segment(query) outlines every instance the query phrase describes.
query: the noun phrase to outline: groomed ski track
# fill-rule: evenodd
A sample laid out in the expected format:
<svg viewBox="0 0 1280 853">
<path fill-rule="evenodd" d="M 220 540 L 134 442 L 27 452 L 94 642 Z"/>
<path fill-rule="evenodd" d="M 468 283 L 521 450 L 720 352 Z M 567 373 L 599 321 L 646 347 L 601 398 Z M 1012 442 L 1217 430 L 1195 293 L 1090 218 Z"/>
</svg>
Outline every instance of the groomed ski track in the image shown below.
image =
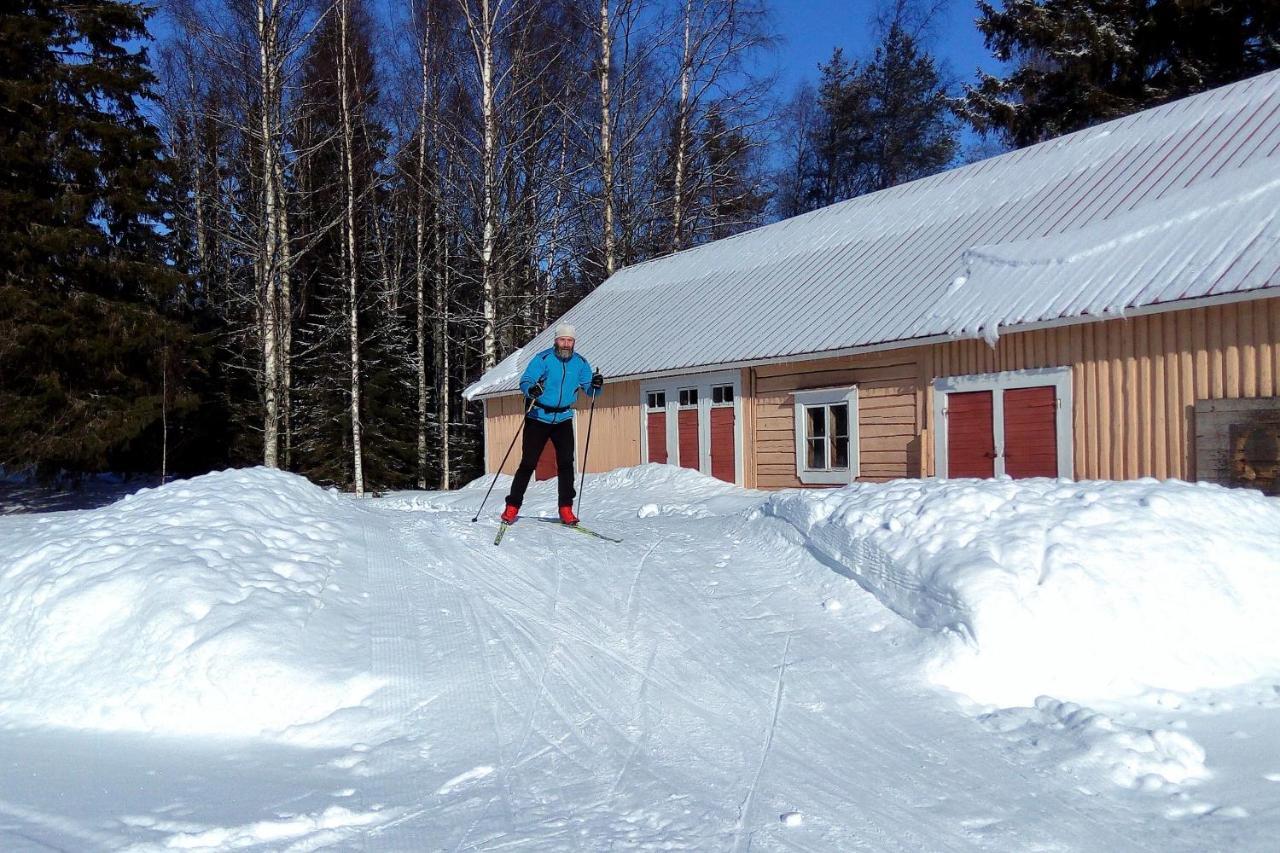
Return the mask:
<svg viewBox="0 0 1280 853">
<path fill-rule="evenodd" d="M 455 508 L 422 512 L 367 500 L 359 508 L 367 550 L 372 670 L 391 684 L 380 700 L 406 723 L 404 737 L 372 749 L 360 769 L 368 781 L 359 791 L 366 809 L 393 809 L 398 816 L 362 836 L 369 851 L 470 850 L 1148 850 L 1197 849 L 1196 829 L 1073 790 L 1071 779 L 1021 764 L 947 697 L 903 674 L 910 637 L 878 603 L 808 555 L 782 523 L 744 526 L 744 510 L 713 517 L 609 518 L 600 528 L 626 538 L 617 545 L 540 524 L 517 524 L 498 549 L 492 546 L 494 526 Z M 838 614 L 823 609 L 822 601 L 834 593 L 848 605 Z M 780 816 L 800 812 L 800 826 L 786 826 Z"/>
</svg>

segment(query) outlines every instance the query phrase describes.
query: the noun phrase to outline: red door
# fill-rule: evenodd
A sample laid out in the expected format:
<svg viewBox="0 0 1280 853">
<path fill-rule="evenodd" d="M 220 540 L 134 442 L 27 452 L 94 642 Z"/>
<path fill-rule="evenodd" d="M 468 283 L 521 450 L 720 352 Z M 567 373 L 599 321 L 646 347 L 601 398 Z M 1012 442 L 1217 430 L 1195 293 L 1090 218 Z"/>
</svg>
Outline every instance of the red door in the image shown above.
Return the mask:
<svg viewBox="0 0 1280 853">
<path fill-rule="evenodd" d="M 700 470 L 700 453 L 698 409 L 694 408 L 679 409 L 677 420 L 679 460 L 679 466 L 696 470 Z"/>
<path fill-rule="evenodd" d="M 711 473 L 714 477 L 733 484 L 736 480 L 735 437 L 734 406 L 714 406 L 710 410 L 710 437 Z"/>
<path fill-rule="evenodd" d="M 535 471 L 535 478 L 539 481 L 555 478 L 558 472 L 556 455 L 553 443 L 549 439 L 545 444 L 539 457 Z"/>
<path fill-rule="evenodd" d="M 647 421 L 648 463 L 667 463 L 668 459 L 666 427 L 666 412 L 648 412 Z"/>
<path fill-rule="evenodd" d="M 1003 397 L 1004 417 L 1004 451 L 1005 473 L 1014 478 L 1037 477 L 1058 477 L 1058 467 L 1056 421 L 1056 392 L 1053 385 L 1005 390 Z"/>
<path fill-rule="evenodd" d="M 947 476 L 952 478 L 965 477 L 989 478 L 994 476 L 995 453 L 993 423 L 993 400 L 991 391 L 949 393 L 946 400 L 947 416 Z"/>
</svg>

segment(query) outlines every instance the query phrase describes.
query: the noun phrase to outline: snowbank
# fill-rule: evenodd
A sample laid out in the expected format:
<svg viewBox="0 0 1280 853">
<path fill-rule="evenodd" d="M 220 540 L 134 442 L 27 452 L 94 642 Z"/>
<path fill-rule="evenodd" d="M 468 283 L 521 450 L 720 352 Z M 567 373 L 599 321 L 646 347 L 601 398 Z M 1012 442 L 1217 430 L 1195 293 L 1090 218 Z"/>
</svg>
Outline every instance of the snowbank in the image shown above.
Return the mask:
<svg viewBox="0 0 1280 853">
<path fill-rule="evenodd" d="M 648 463 L 586 476 L 580 509 L 586 518 L 598 515 L 632 517 L 673 516 L 706 517 L 724 512 L 740 512 L 743 496 L 752 493 L 694 470 L 666 464 Z M 478 510 L 485 492 L 494 484 L 483 513 L 496 517 L 511 486 L 512 477 L 501 473 L 496 480 L 492 474 L 477 478 L 456 491 L 446 492 L 401 491 L 388 493 L 379 501 L 382 508 L 428 513 L 462 511 L 474 513 Z M 544 514 L 556 506 L 557 488 L 555 477 L 547 480 L 530 482 L 523 509 L 525 514 Z"/>
<path fill-rule="evenodd" d="M 359 590 L 345 590 L 341 552 L 350 529 L 343 524 L 344 501 L 299 477 L 265 469 L 221 472 L 140 492 L 108 507 L 82 512 L 0 519 L 0 720 L 84 729 L 251 736 L 274 735 L 297 741 L 319 736 L 296 729 L 362 703 L 378 686 L 364 671 L 367 656 L 344 629 Z"/>
<path fill-rule="evenodd" d="M 1082 774 L 1092 771 L 1101 774 L 1107 781 L 1126 787 L 1150 792 L 1169 789 L 1208 777 L 1205 749 L 1185 734 L 1168 728 L 1149 729 L 1120 723 L 1108 716 L 1079 705 L 1042 696 L 1036 700 L 1034 707 L 1003 709 L 983 716 L 980 721 L 988 728 L 1015 742 L 1021 741 L 1025 752 L 1050 753 L 1058 767 Z"/>
<path fill-rule="evenodd" d="M 829 493 L 784 493 L 767 502 L 763 511 L 794 524 L 818 555 L 840 566 L 891 609 L 926 630 L 960 637 L 930 667 L 936 680 L 977 700 L 1002 705 L 1028 705 L 1043 694 L 1098 701 L 1140 694 L 1149 689 L 1186 691 L 1237 684 L 1280 672 L 1280 504 L 1255 492 L 1198 484 L 1145 480 L 1117 483 L 1040 480 L 954 480 L 855 485 Z"/>
</svg>

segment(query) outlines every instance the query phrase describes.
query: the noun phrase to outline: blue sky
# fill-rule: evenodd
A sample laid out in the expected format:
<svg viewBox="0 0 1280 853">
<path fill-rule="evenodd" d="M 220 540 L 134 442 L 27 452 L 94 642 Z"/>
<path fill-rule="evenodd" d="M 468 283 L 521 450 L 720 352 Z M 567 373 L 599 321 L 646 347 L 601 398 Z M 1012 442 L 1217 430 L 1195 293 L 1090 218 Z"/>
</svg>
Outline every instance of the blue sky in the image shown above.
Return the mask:
<svg viewBox="0 0 1280 853">
<path fill-rule="evenodd" d="M 874 46 L 873 19 L 877 3 L 873 0 L 774 0 L 773 9 L 777 28 L 786 41 L 780 48 L 777 59 L 781 75 L 781 92 L 788 94 L 802 79 L 817 80 L 817 65 L 828 60 L 834 47 L 843 47 L 848 58 L 869 56 Z M 978 15 L 975 0 L 949 0 L 932 29 L 931 50 L 948 65 L 950 74 L 962 82 L 973 81 L 977 66 L 992 70 L 998 65 L 984 47 L 981 35 L 974 22 Z"/>
</svg>

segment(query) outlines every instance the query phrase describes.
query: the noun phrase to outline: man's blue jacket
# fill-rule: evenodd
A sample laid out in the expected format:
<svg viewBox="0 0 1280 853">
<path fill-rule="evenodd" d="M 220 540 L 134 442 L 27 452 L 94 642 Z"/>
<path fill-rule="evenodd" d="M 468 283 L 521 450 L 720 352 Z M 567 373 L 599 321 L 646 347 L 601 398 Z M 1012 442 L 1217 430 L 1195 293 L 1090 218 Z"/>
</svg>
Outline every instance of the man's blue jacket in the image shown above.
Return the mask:
<svg viewBox="0 0 1280 853">
<path fill-rule="evenodd" d="M 569 420 L 573 417 L 572 407 L 580 389 L 592 396 L 598 396 L 602 389 L 592 389 L 590 385 L 593 371 L 586 359 L 576 352 L 566 360 L 558 358 L 553 347 L 536 354 L 526 368 L 520 380 L 520 389 L 527 398 L 531 387 L 541 379 L 545 388 L 527 416 L 551 425 Z"/>
</svg>

